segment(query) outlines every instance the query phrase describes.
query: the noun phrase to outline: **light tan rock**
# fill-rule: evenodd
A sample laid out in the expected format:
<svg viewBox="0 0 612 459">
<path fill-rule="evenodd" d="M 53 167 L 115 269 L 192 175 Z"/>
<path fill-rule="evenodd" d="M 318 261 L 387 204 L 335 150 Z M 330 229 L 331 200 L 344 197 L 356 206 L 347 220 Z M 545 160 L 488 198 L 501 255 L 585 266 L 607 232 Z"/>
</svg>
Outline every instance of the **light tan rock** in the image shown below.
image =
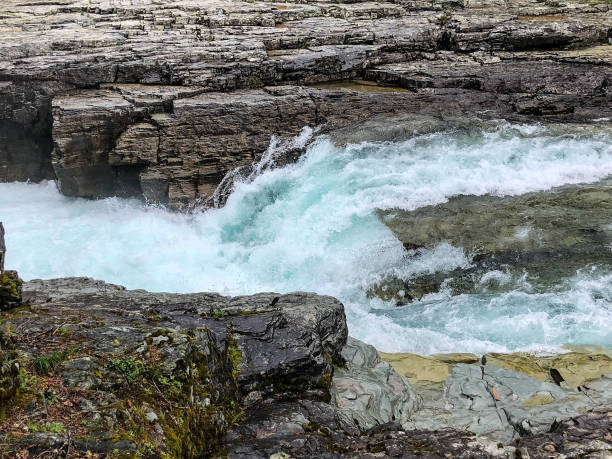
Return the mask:
<svg viewBox="0 0 612 459">
<path fill-rule="evenodd" d="M 599 353 L 572 352 L 549 357 L 540 357 L 523 353 L 507 354 L 486 354 L 486 363 L 520 372 L 540 381 L 555 382 L 550 370 L 556 370 L 563 379 L 561 386 L 569 388 L 576 388 L 598 379 L 604 375 L 612 373 L 612 359 L 607 355 Z"/>
<path fill-rule="evenodd" d="M 450 354 L 441 354 L 434 356 L 421 356 L 416 354 L 406 353 L 390 353 L 378 352 L 382 359 L 390 364 L 399 374 L 404 376 L 417 388 L 423 388 L 443 384 L 444 382 L 451 373 L 453 366 L 458 363 L 474 363 L 478 361 L 478 357 L 473 354 L 462 354 L 458 353 Z"/>
</svg>

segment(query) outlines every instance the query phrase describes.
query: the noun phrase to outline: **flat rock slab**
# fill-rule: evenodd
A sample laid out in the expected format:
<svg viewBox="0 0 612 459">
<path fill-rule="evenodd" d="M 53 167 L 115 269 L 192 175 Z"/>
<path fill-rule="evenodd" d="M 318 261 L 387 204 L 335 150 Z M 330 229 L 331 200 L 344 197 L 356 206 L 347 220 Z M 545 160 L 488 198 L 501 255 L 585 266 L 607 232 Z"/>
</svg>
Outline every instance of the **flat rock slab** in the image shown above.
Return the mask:
<svg viewBox="0 0 612 459">
<path fill-rule="evenodd" d="M 591 410 L 609 406 L 612 402 L 612 374 L 609 357 L 603 354 L 571 353 L 548 357 L 538 357 L 525 354 L 487 354 L 482 360 L 472 355 L 448 355 L 425 357 L 409 354 L 381 354 L 382 358 L 410 380 L 423 400 L 422 408 L 413 415 L 404 427 L 415 429 L 460 428 L 506 442 L 515 438 L 547 432 L 563 420 Z M 569 379 L 557 383 L 552 375 L 551 368 Z"/>
</svg>

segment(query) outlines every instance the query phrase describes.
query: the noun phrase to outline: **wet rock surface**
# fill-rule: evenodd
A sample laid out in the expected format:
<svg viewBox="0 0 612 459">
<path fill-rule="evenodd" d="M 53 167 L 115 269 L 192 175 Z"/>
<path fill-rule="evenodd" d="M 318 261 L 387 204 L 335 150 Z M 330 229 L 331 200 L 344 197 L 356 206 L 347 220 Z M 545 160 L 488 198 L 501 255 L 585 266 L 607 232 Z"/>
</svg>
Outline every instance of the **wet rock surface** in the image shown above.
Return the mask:
<svg viewBox="0 0 612 459">
<path fill-rule="evenodd" d="M 151 454 L 167 453 L 171 457 L 201 457 L 221 450 L 225 431 L 243 417 L 243 406 L 272 396 L 279 397 L 328 400 L 333 370 L 332 360 L 338 359 L 347 337 L 343 306 L 333 298 L 301 293 L 286 295 L 263 294 L 247 297 L 229 298 L 214 294 L 175 295 L 126 290 L 122 287 L 84 278 L 26 282 L 24 289 L 27 306 L 3 313 L 3 328 L 16 347 L 11 356 L 18 356 L 22 388 L 13 396 L 3 429 L 3 442 L 13 451 L 25 449 L 38 454 L 47 448 L 104 454 L 117 450 L 124 453 Z M 73 414 L 66 418 L 66 408 Z"/>
<path fill-rule="evenodd" d="M 389 362 L 398 373 L 407 377 L 423 400 L 422 405 L 405 426 L 406 429 L 437 429 L 451 426 L 477 433 L 504 443 L 543 433 L 554 432 L 562 420 L 607 407 L 612 404 L 612 370 L 610 358 L 606 354 L 595 351 L 590 352 L 584 351 L 545 357 L 519 353 L 511 354 L 488 354 L 478 358 L 471 354 L 444 354 L 426 357 L 410 354 L 380 354 L 384 361 Z"/>
<path fill-rule="evenodd" d="M 112 453 L 143 455 L 167 454 L 171 457 L 197 457 L 214 454 L 231 457 L 355 457 L 447 457 L 514 457 L 518 454 L 539 454 L 553 446 L 558 454 L 609 451 L 610 377 L 596 374 L 609 371 L 609 356 L 576 352 L 549 361 L 533 360 L 543 371 L 532 376 L 488 363 L 473 355 L 441 355 L 413 361 L 377 353 L 374 348 L 347 336 L 343 306 L 333 298 L 304 293 L 277 295 L 270 293 L 231 298 L 213 294 L 183 294 L 151 293 L 84 278 L 29 281 L 24 284 L 24 306 L 0 313 L 3 336 L 0 342 L 2 406 L 0 436 L 7 451 L 16 454 L 41 454 L 46 451 L 104 457 Z M 528 356 L 489 355 L 483 358 L 521 370 L 530 368 Z M 569 383 L 559 385 L 543 376 L 554 367 Z M 435 363 L 445 366 L 445 374 L 431 370 Z M 582 377 L 572 381 L 568 370 Z"/>
<path fill-rule="evenodd" d="M 414 211 L 391 210 L 380 212 L 381 218 L 410 252 L 434 247 L 443 242 L 462 248 L 471 262 L 469 266 L 446 271 L 419 275 L 409 279 L 390 278 L 372 287 L 368 294 L 405 304 L 446 287 L 453 294 L 505 291 L 516 288 L 517 282 L 528 283 L 531 292 L 548 291 L 574 275 L 581 269 L 598 268 L 605 269 L 612 265 L 612 252 L 606 248 L 612 241 L 609 223 L 612 217 L 612 181 L 606 179 L 593 184 L 564 186 L 547 191 L 504 197 L 482 196 L 457 196 L 442 204 L 420 208 Z M 502 276 L 491 276 L 493 272 Z"/>
<path fill-rule="evenodd" d="M 374 347 L 349 337 L 348 341 L 342 352 L 342 356 L 346 362 L 344 367 L 337 368 L 334 374 L 331 390 L 331 404 L 339 408 L 341 423 L 360 430 L 366 430 L 381 424 L 396 423 L 402 425 L 406 423 L 420 406 L 421 400 L 412 386 L 405 378 L 397 373 L 388 363 L 381 360 Z"/>
<path fill-rule="evenodd" d="M 389 3 L 355 2 L 333 4 L 317 1 L 294 3 L 215 1 L 126 2 L 113 0 L 38 2 L 7 0 L 0 7 L 0 34 L 5 37 L 0 51 L 0 181 L 57 179 L 63 194 L 82 197 L 139 196 L 177 208 L 208 200 L 227 172 L 256 160 L 268 146 L 271 134 L 294 136 L 305 126 L 325 125 L 330 129 L 351 125 L 376 115 L 398 113 L 455 116 L 485 112 L 487 116 L 529 120 L 552 119 L 573 122 L 610 117 L 610 5 L 607 1 L 537 2 L 435 2 L 401 1 Z M 394 93 L 351 83 L 321 89 L 307 86 L 356 78 L 403 89 Z"/>
</svg>

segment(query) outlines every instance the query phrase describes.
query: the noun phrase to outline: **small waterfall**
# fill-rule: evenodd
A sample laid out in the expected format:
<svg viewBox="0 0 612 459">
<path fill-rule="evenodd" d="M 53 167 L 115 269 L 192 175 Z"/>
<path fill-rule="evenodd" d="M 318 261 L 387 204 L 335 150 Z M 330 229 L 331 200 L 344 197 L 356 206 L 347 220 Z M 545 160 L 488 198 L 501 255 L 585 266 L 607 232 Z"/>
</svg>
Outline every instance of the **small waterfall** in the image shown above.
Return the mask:
<svg viewBox="0 0 612 459">
<path fill-rule="evenodd" d="M 287 139 L 280 137 L 272 136 L 269 146 L 263 154 L 260 160 L 250 165 L 238 167 L 227 173 L 214 192 L 211 199 L 213 208 L 218 208 L 224 206 L 227 199 L 234 190 L 237 183 L 250 183 L 258 176 L 268 170 L 278 167 L 282 167 L 294 162 L 304 153 L 306 147 L 317 131 L 307 126 L 295 137 L 291 139 Z"/>
</svg>

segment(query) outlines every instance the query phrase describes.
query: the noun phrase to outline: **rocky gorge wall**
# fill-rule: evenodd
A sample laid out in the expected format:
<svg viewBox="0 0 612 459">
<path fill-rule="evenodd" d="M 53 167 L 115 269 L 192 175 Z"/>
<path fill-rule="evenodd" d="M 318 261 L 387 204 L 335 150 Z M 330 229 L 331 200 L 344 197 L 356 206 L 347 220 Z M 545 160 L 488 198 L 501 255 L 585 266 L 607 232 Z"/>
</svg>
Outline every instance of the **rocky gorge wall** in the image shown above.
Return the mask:
<svg viewBox="0 0 612 459">
<path fill-rule="evenodd" d="M 160 4 L 147 1 L 63 0 L 51 3 L 7 0 L 0 7 L 0 34 L 5 37 L 0 48 L 0 181 L 56 179 L 63 194 L 83 197 L 138 196 L 176 208 L 209 199 L 221 179 L 233 168 L 251 163 L 267 148 L 271 135 L 295 136 L 305 125 L 338 128 L 381 114 L 402 113 L 448 116 L 480 113 L 484 116 L 537 120 L 583 121 L 610 117 L 610 95 L 612 22 L 609 1 L 576 2 L 494 1 L 428 2 L 398 0 L 394 2 L 301 3 L 168 1 Z M 372 85 L 347 85 L 351 90 L 310 87 L 315 83 L 359 79 L 397 87 L 396 92 L 380 92 Z"/>
</svg>

